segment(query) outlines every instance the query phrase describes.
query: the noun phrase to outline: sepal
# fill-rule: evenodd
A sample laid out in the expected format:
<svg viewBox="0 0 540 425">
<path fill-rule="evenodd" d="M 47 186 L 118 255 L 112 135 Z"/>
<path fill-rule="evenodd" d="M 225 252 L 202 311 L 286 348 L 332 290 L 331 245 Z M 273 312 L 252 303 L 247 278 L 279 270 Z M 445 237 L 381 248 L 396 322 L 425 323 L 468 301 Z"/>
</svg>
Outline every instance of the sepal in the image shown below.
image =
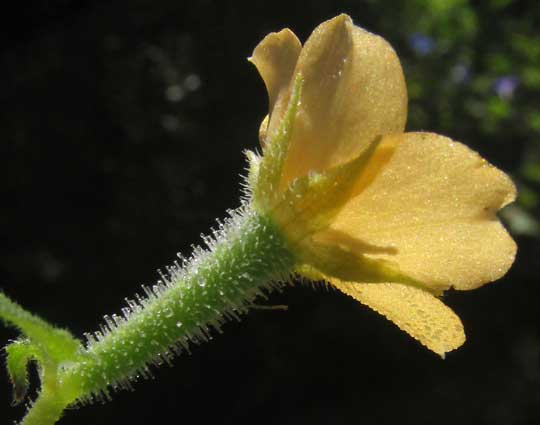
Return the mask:
<svg viewBox="0 0 540 425">
<path fill-rule="evenodd" d="M 281 182 L 282 171 L 289 147 L 295 119 L 300 100 L 303 79 L 301 74 L 297 74 L 287 109 L 277 131 L 270 135 L 270 140 L 267 140 L 264 147 L 264 155 L 261 159 L 257 179 L 252 184 L 253 201 L 256 209 L 267 211 L 273 204 L 278 196 L 278 192 Z"/>
<path fill-rule="evenodd" d="M 322 173 L 312 173 L 294 180 L 283 194 L 273 211 L 274 216 L 291 242 L 295 243 L 309 235 L 327 228 L 349 199 L 353 191 L 357 190 L 358 183 L 363 181 L 363 176 L 368 170 L 368 164 L 377 151 L 382 139 L 379 137 L 372 141 L 366 150 L 356 158 L 344 164 L 334 167 Z"/>
</svg>

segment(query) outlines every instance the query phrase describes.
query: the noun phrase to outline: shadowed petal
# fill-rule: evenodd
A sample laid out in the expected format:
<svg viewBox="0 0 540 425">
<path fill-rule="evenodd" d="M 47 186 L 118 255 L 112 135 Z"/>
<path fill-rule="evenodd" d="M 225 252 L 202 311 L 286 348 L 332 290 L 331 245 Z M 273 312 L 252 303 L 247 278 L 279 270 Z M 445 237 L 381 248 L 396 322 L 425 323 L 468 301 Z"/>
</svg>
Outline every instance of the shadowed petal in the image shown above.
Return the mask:
<svg viewBox="0 0 540 425">
<path fill-rule="evenodd" d="M 503 276 L 514 260 L 516 249 L 514 242 L 496 217 L 496 212 L 515 198 L 515 188 L 508 176 L 485 161 L 476 153 L 461 144 L 439 135 L 428 133 L 407 133 L 396 137 L 402 138 L 391 160 L 370 185 L 344 207 L 332 225 L 332 229 L 336 230 L 375 246 L 394 247 L 397 252 L 376 254 L 371 257 L 387 259 L 396 263 L 404 274 L 425 283 L 429 290 L 442 290 L 451 286 L 463 290 L 472 289 Z M 339 245 L 346 246 L 346 241 L 336 241 Z"/>
<path fill-rule="evenodd" d="M 462 324 L 458 316 L 447 306 L 438 299 L 429 293 L 420 289 L 405 285 L 391 283 L 371 284 L 365 284 L 342 282 L 335 279 L 330 279 L 331 283 L 341 291 L 383 315 L 432 351 L 444 357 L 445 353 L 457 348 L 465 342 L 465 336 Z"/>
</svg>

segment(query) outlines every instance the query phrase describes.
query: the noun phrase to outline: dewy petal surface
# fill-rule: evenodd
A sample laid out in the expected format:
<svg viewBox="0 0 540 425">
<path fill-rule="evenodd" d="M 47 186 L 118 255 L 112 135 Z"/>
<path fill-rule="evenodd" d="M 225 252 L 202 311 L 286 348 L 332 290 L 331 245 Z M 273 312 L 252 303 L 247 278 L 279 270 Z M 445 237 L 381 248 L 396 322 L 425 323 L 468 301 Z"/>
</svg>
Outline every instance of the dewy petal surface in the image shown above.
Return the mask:
<svg viewBox="0 0 540 425">
<path fill-rule="evenodd" d="M 288 29 L 284 29 L 280 31 L 268 34 L 255 48 L 252 55 L 248 60 L 254 64 L 262 77 L 268 92 L 269 100 L 269 114 L 271 114 L 278 99 L 283 96 L 287 97 L 287 101 L 279 103 L 286 106 L 288 99 L 287 91 L 301 50 L 301 43 L 292 31 Z M 265 134 L 266 130 L 265 128 L 263 133 Z"/>
<path fill-rule="evenodd" d="M 445 137 L 429 133 L 408 133 L 397 136 L 402 138 L 389 163 L 366 189 L 348 203 L 338 215 L 330 228 L 374 246 L 395 248 L 395 252 L 375 254 L 373 258 L 385 258 L 394 262 L 399 266 L 401 272 L 425 283 L 428 289 L 437 291 L 451 286 L 461 290 L 473 289 L 487 282 L 495 280 L 504 275 L 514 260 L 516 249 L 514 242 L 496 217 L 496 211 L 515 199 L 515 188 L 508 176 L 482 159 L 479 155 L 463 145 Z M 331 235 L 324 240 L 343 245 L 347 243 Z"/>
<path fill-rule="evenodd" d="M 456 349 L 464 343 L 465 336 L 462 324 L 458 316 L 447 306 L 438 299 L 426 291 L 410 286 L 390 283 L 366 284 L 342 282 L 335 279 L 330 279 L 331 283 L 340 290 L 360 302 L 368 306 L 396 324 L 399 328 L 408 333 L 428 348 L 443 357 L 446 352 Z"/>
<path fill-rule="evenodd" d="M 304 79 L 301 102 L 293 131 L 290 149 L 285 167 L 282 187 L 294 179 L 311 171 L 320 171 L 352 159 L 365 149 L 379 135 L 403 132 L 406 120 L 407 108 L 406 86 L 400 62 L 392 47 L 382 38 L 353 25 L 349 16 L 341 15 L 316 28 L 305 44 L 296 65 L 295 73 L 301 73 Z M 268 132 L 270 136 L 278 124 L 279 114 L 274 113 L 270 120 Z M 285 102 L 286 98 L 278 100 L 275 108 L 279 107 L 280 102 Z"/>
</svg>

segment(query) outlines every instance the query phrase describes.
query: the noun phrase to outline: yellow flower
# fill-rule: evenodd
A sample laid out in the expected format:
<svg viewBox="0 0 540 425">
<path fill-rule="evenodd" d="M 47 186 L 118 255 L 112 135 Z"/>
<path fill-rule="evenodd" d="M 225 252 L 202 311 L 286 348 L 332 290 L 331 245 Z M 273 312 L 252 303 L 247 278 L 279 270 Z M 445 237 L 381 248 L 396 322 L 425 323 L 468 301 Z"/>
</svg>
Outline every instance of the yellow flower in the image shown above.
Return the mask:
<svg viewBox="0 0 540 425">
<path fill-rule="evenodd" d="M 400 62 L 391 46 L 382 38 L 353 25 L 349 16 L 341 15 L 318 26 L 303 46 L 289 29 L 267 35 L 256 48 L 250 60 L 261 74 L 269 94 L 270 112 L 261 125 L 260 136 L 264 154 L 262 158 L 250 153 L 250 180 L 254 208 L 273 216 L 297 256 L 299 273 L 309 277 L 323 279 L 340 290 L 385 316 L 433 351 L 441 355 L 460 346 L 466 339 L 458 316 L 437 298 L 447 289 L 470 290 L 501 277 L 510 267 L 515 257 L 516 245 L 496 217 L 497 211 L 515 199 L 516 189 L 508 177 L 465 146 L 440 135 L 424 132 L 404 133 L 408 105 L 406 86 Z"/>
</svg>

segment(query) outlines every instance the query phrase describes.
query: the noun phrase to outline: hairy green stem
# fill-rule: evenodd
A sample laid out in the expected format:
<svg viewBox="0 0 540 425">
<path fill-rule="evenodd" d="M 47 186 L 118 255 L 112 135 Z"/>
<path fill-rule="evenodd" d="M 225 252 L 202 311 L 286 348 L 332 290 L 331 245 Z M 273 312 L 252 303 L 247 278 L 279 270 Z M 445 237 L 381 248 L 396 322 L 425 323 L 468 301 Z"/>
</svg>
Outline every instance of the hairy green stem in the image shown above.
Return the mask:
<svg viewBox="0 0 540 425">
<path fill-rule="evenodd" d="M 145 289 L 146 296 L 135 301 L 128 300 L 128 308 L 124 309 L 124 319 L 117 316 L 106 318 L 107 328 L 89 337 L 90 341 L 80 360 L 60 366 L 59 381 L 60 398 L 85 402 L 97 398 L 108 398 L 110 389 L 131 388 L 131 382 L 151 374 L 148 366 L 169 362 L 175 353 L 188 349 L 189 342 L 199 342 L 209 337 L 209 325 L 220 331 L 220 324 L 244 311 L 251 301 L 274 281 L 287 278 L 294 266 L 294 259 L 277 228 L 269 218 L 246 209 L 241 213 L 234 213 L 233 217 L 215 237 L 208 242 L 210 250 L 196 252 L 184 267 L 178 264 L 168 269 L 167 276 L 151 289 Z"/>
</svg>

